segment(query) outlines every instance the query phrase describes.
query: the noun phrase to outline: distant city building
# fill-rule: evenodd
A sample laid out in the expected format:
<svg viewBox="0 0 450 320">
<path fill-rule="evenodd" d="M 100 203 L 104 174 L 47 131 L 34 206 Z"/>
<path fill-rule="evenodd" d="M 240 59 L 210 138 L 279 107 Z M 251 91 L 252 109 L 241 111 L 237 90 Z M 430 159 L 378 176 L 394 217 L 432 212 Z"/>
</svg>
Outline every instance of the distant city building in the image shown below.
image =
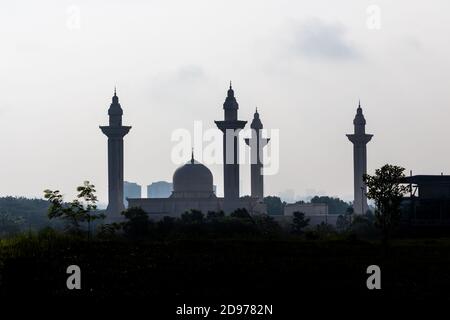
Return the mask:
<svg viewBox="0 0 450 320">
<path fill-rule="evenodd" d="M 168 198 L 172 194 L 173 188 L 173 184 L 169 182 L 163 181 L 157 181 L 159 182 L 154 182 L 147 186 L 147 198 Z"/>
<path fill-rule="evenodd" d="M 128 201 L 125 199 L 130 198 L 140 198 L 141 196 L 142 189 L 141 186 L 136 183 L 132 182 L 124 181 L 124 203 L 125 207 L 128 207 Z"/>
</svg>

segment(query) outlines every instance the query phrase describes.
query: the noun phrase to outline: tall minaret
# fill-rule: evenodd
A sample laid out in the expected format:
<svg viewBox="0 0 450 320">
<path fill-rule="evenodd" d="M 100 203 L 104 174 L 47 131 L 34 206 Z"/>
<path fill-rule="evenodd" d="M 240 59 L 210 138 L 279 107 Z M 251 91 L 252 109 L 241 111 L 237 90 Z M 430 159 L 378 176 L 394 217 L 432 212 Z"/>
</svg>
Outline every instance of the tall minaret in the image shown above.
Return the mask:
<svg viewBox="0 0 450 320">
<path fill-rule="evenodd" d="M 227 213 L 237 208 L 237 201 L 240 195 L 239 190 L 239 156 L 238 137 L 239 131 L 245 127 L 247 121 L 242 121 L 238 120 L 238 105 L 230 81 L 230 85 L 226 99 L 223 105 L 224 113 L 224 121 L 215 121 L 216 125 L 223 133 L 223 148 L 224 170 L 224 211 Z"/>
<path fill-rule="evenodd" d="M 363 175 L 367 173 L 367 151 L 366 144 L 372 139 L 373 135 L 365 133 L 365 129 L 366 121 L 364 117 L 362 109 L 359 102 L 356 115 L 353 122 L 354 124 L 354 134 L 347 134 L 348 139 L 353 143 L 354 173 L 354 199 L 353 206 L 355 214 L 365 214 L 368 209 L 367 198 L 366 194 L 367 188 L 363 181 Z"/>
<path fill-rule="evenodd" d="M 124 169 L 123 137 L 128 133 L 132 126 L 122 126 L 122 119 L 123 111 L 120 104 L 115 89 L 114 94 L 108 113 L 109 117 L 109 126 L 100 126 L 100 128 L 104 134 L 108 137 L 108 194 L 109 198 L 108 201 L 107 214 L 110 219 L 120 219 L 120 213 L 125 210 L 123 201 Z"/>
<path fill-rule="evenodd" d="M 262 133 L 263 126 L 259 116 L 258 110 L 256 109 L 251 125 L 251 139 L 245 139 L 246 144 L 251 148 L 251 196 L 263 200 L 264 196 L 264 190 L 263 173 L 262 171 L 263 165 L 262 161 L 263 157 L 263 150 L 264 146 L 266 146 L 270 139 L 263 138 L 261 135 Z"/>
</svg>

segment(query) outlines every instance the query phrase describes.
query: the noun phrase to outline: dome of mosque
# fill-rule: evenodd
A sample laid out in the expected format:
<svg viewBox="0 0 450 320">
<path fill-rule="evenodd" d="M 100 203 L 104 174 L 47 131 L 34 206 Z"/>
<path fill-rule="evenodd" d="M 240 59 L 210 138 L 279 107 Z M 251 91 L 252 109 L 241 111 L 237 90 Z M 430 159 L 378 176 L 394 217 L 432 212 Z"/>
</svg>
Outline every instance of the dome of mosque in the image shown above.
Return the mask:
<svg viewBox="0 0 450 320">
<path fill-rule="evenodd" d="M 174 172 L 173 179 L 173 191 L 176 193 L 213 193 L 213 176 L 210 170 L 204 165 L 196 161 L 192 158 L 189 162 L 184 165 L 180 167 Z"/>
</svg>

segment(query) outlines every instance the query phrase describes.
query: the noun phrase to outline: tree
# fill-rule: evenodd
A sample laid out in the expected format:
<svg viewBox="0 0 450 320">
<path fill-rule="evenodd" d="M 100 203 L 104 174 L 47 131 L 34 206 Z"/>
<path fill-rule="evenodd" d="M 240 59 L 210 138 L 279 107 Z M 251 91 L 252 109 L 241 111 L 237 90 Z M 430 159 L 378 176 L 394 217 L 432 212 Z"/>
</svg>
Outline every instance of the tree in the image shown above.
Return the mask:
<svg viewBox="0 0 450 320">
<path fill-rule="evenodd" d="M 359 215 L 354 215 L 351 222 L 350 229 L 351 233 L 355 234 L 356 235 L 371 238 L 376 237 L 379 232 L 379 229 L 375 227 L 373 214 L 367 214 L 363 215 L 357 214 Z"/>
<path fill-rule="evenodd" d="M 141 208 L 137 207 L 133 207 L 126 210 L 121 214 L 128 220 L 123 223 L 123 229 L 126 236 L 133 239 L 140 239 L 149 235 L 152 224 L 149 219 L 148 214 Z"/>
<path fill-rule="evenodd" d="M 239 208 L 237 209 L 231 213 L 230 212 L 230 217 L 234 218 L 238 218 L 239 219 L 252 221 L 252 217 L 251 216 L 245 208 Z"/>
<path fill-rule="evenodd" d="M 173 217 L 168 216 L 164 216 L 163 219 L 157 222 L 156 225 L 158 233 L 160 236 L 165 237 L 169 235 L 175 229 L 177 220 Z"/>
<path fill-rule="evenodd" d="M 315 196 L 309 201 L 312 203 L 320 203 L 327 204 L 328 206 L 328 210 L 329 214 L 344 214 L 347 210 L 350 205 L 344 201 L 338 198 L 331 197 L 325 196 Z"/>
<path fill-rule="evenodd" d="M 82 199 L 83 203 L 79 203 L 80 205 L 80 211 L 81 211 L 85 221 L 87 221 L 88 225 L 88 239 L 90 238 L 91 230 L 91 222 L 92 222 L 98 219 L 104 219 L 106 214 L 97 212 L 97 204 L 98 200 L 95 194 L 96 190 L 95 191 L 95 186 L 88 181 L 84 181 L 82 186 L 77 187 L 77 191 L 80 193 L 77 196 L 78 199 Z"/>
<path fill-rule="evenodd" d="M 208 211 L 206 219 L 210 221 L 214 220 L 218 220 L 224 218 L 225 216 L 224 212 L 222 210 L 220 211 Z"/>
<path fill-rule="evenodd" d="M 198 210 L 192 209 L 189 211 L 184 212 L 181 216 L 181 220 L 182 222 L 187 224 L 198 223 L 202 223 L 204 219 L 204 216 L 202 212 Z"/>
<path fill-rule="evenodd" d="M 326 223 L 322 221 L 319 225 L 316 226 L 316 230 L 320 237 L 322 238 L 327 236 L 335 232 L 333 225 Z"/>
<path fill-rule="evenodd" d="M 88 222 L 88 238 L 90 238 L 90 226 L 92 221 L 99 219 L 103 219 L 106 215 L 97 212 L 97 201 L 95 186 L 88 181 L 85 181 L 82 186 L 77 187 L 78 194 L 76 199 L 69 203 L 64 203 L 63 195 L 57 190 L 53 191 L 48 189 L 44 190 L 44 196 L 50 203 L 48 210 L 48 216 L 50 219 L 59 218 L 66 220 L 69 224 L 68 228 L 71 232 L 80 233 L 81 229 L 80 224 L 84 222 Z"/>
<path fill-rule="evenodd" d="M 374 176 L 368 175 L 364 175 L 363 179 L 368 188 L 367 197 L 375 201 L 375 224 L 383 231 L 383 241 L 387 243 L 392 231 L 398 223 L 400 216 L 400 205 L 405 193 L 409 191 L 409 187 L 399 183 L 400 179 L 404 177 L 404 168 L 398 166 L 386 164 L 379 169 L 376 169 Z"/>
<path fill-rule="evenodd" d="M 336 223 L 336 229 L 340 232 L 345 232 L 349 230 L 351 226 L 351 223 L 352 219 L 351 214 L 346 212 L 345 214 L 341 215 L 338 216 Z"/>
<path fill-rule="evenodd" d="M 123 229 L 123 223 L 119 223 L 113 222 L 115 223 L 107 224 L 101 224 L 98 229 L 97 236 L 100 239 L 105 239 L 105 240 L 109 239 L 113 239 L 116 235 L 116 234 L 119 230 Z"/>
<path fill-rule="evenodd" d="M 292 232 L 296 234 L 302 234 L 304 230 L 309 224 L 310 219 L 309 218 L 305 218 L 305 214 L 302 212 L 297 211 L 293 213 L 293 217 L 294 216 L 292 223 Z"/>
<path fill-rule="evenodd" d="M 265 236 L 278 234 L 281 230 L 279 224 L 275 221 L 274 217 L 270 216 L 266 214 L 261 214 L 263 215 L 257 215 L 253 217 L 255 223 L 257 228 L 260 233 L 261 234 Z"/>
<path fill-rule="evenodd" d="M 354 213 L 354 209 L 353 206 L 349 206 L 346 211 L 345 213 L 349 215 L 352 215 Z"/>
<path fill-rule="evenodd" d="M 264 198 L 264 203 L 266 204 L 267 208 L 267 213 L 270 215 L 282 215 L 284 211 L 284 208 L 286 203 L 282 202 L 280 198 L 275 196 L 268 196 Z"/>
</svg>

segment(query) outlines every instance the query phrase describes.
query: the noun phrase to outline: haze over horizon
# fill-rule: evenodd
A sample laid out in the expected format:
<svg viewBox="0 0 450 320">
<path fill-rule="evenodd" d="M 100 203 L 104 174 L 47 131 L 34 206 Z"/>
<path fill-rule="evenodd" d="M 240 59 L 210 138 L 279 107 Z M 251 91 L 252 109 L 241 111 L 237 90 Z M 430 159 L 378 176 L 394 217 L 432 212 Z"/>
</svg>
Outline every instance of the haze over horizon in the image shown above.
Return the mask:
<svg viewBox="0 0 450 320">
<path fill-rule="evenodd" d="M 450 95 L 447 87 L 450 82 L 450 43 L 446 36 L 450 31 L 447 14 L 450 5 L 449 1 L 437 0 L 430 3 L 405 1 L 345 1 L 345 6 L 330 0 L 301 3 L 287 0 L 257 1 L 159 1 L 88 1 L 24 0 L 2 4 L 0 15 L 0 31 L 2 42 L 0 53 L 0 145 L 3 151 L 0 161 L 0 196 L 11 195 L 42 198 L 44 188 L 59 189 L 71 199 L 75 194 L 75 187 L 88 179 L 97 186 L 100 202 L 107 202 L 107 140 L 98 127 L 107 123 L 107 114 L 115 84 L 124 113 L 124 124 L 133 126 L 125 141 L 125 180 L 145 185 L 161 180 L 171 181 L 176 165 L 171 160 L 171 133 L 180 127 L 193 131 L 194 121 L 202 121 L 204 128 L 215 128 L 214 121 L 223 118 L 222 106 L 231 79 L 240 106 L 239 119 L 250 121 L 257 106 L 265 129 L 280 129 L 280 169 L 278 174 L 265 177 L 265 195 L 292 194 L 296 197 L 317 194 L 335 196 L 351 201 L 353 191 L 352 146 L 344 135 L 353 131 L 353 122 L 359 98 L 367 121 L 367 132 L 375 135 L 368 145 L 368 174 L 386 163 L 400 165 L 416 174 L 450 174 L 450 149 L 443 147 L 450 143 Z M 381 28 L 373 31 L 366 26 L 369 5 L 378 5 L 381 11 Z M 222 165 L 210 165 L 219 196 L 223 193 Z M 250 171 L 248 165 L 241 167 L 242 195 L 250 193 Z"/>
</svg>

